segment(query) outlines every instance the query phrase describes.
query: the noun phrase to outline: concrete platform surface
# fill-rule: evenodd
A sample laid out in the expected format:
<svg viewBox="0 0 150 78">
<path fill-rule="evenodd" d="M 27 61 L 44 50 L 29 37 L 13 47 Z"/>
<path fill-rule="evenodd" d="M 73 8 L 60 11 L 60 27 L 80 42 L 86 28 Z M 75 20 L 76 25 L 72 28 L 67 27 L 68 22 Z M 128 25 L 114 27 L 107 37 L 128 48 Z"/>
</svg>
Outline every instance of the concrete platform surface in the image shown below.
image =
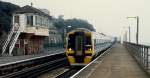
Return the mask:
<svg viewBox="0 0 150 78">
<path fill-rule="evenodd" d="M 119 44 L 117 44 L 110 52 L 110 54 L 104 58 L 104 60 L 102 62 L 94 71 L 89 77 L 90 78 L 150 78 L 150 77 L 147 76 L 144 71 L 140 68 L 136 62 L 129 53 L 124 47 L 125 46 L 123 46 Z"/>
<path fill-rule="evenodd" d="M 84 71 L 77 77 L 74 78 L 150 78 L 139 66 L 132 56 L 129 53 L 124 46 L 120 44 L 115 44 L 117 45 L 114 45 L 112 49 L 109 50 L 110 53 L 103 58 L 102 60 L 98 60 L 97 66 L 92 66 Z M 91 71 L 86 71 L 89 70 Z M 84 73 L 85 72 L 87 73 Z"/>
<path fill-rule="evenodd" d="M 64 49 L 62 48 L 58 49 L 52 49 L 48 51 L 46 51 L 42 53 L 35 54 L 31 55 L 27 55 L 15 56 L 8 56 L 0 57 L 0 66 L 7 65 L 12 63 L 19 62 L 26 60 L 33 59 L 39 57 L 43 57 L 44 56 L 53 54 L 58 53 L 64 52 Z"/>
</svg>

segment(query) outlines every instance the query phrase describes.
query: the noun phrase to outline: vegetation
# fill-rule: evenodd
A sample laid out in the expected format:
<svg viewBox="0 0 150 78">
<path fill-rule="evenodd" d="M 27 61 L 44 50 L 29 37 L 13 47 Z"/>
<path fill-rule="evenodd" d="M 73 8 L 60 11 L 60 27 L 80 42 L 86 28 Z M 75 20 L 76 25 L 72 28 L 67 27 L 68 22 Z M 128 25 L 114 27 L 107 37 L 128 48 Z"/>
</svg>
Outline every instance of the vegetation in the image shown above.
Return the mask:
<svg viewBox="0 0 150 78">
<path fill-rule="evenodd" d="M 7 2 L 0 1 L 0 30 L 3 30 L 8 33 L 9 29 L 10 31 L 11 26 L 12 14 L 15 10 L 20 9 L 20 7 L 11 3 Z M 86 28 L 92 31 L 96 31 L 95 30 L 92 25 L 85 20 L 74 18 L 75 19 L 70 19 L 64 20 L 62 15 L 60 15 L 58 19 L 55 20 L 57 20 L 54 24 L 58 29 L 62 30 L 66 27 L 69 26 L 73 26 L 67 30 L 71 30 L 77 28 Z"/>
<path fill-rule="evenodd" d="M 60 16 L 54 24 L 58 29 L 62 29 L 66 28 L 66 30 L 69 30 L 66 32 L 70 32 L 69 31 L 77 28 L 86 28 L 92 31 L 96 31 L 95 30 L 92 24 L 91 25 L 88 21 L 80 19 L 75 18 L 71 19 L 69 19 L 65 20 L 61 17 Z M 71 26 L 71 28 L 67 28 L 68 27 L 66 26 Z"/>
<path fill-rule="evenodd" d="M 65 29 L 67 33 L 68 32 L 74 29 L 79 28 L 84 28 L 88 29 L 92 31 L 95 31 L 94 26 L 93 28 L 93 24 L 92 26 L 88 21 L 80 19 L 75 18 L 71 19 L 66 19 L 68 20 L 63 19 L 63 16 L 62 15 L 57 18 L 59 19 L 54 18 L 55 22 L 54 23 L 55 27 L 59 30 L 60 33 L 61 31 L 62 38 L 64 42 L 65 40 L 64 41 L 65 37 L 65 33 L 64 31 Z M 72 27 L 67 27 L 70 26 Z"/>
<path fill-rule="evenodd" d="M 94 27 L 87 21 L 85 20 L 79 19 L 73 18 L 75 19 L 67 19 L 65 22 L 66 27 L 67 26 L 71 26 L 72 27 L 68 30 L 72 30 L 76 28 L 86 28 L 92 31 L 95 31 Z"/>
<path fill-rule="evenodd" d="M 5 37 L 10 30 L 11 26 L 12 16 L 13 12 L 18 9 L 22 9 L 20 7 L 11 3 L 7 2 L 0 1 L 0 37 L 2 40 L 4 36 Z M 59 18 L 55 19 L 57 18 L 54 18 L 54 24 L 59 31 L 61 32 L 63 40 L 65 38 L 64 35 L 64 29 L 66 29 L 68 33 L 71 29 L 72 30 L 76 28 L 86 28 L 92 31 L 96 31 L 95 30 L 93 27 L 88 21 L 80 19 L 75 18 L 73 19 L 66 19 L 68 20 L 63 19 L 63 15 L 60 15 Z M 66 27 L 68 26 L 72 26 L 70 28 Z"/>
<path fill-rule="evenodd" d="M 11 16 L 12 18 L 12 13 L 16 10 L 20 8 L 19 6 L 6 2 L 4 2 L 0 1 L 0 24 L 1 28 L 0 26 L 1 29 L 0 30 L 4 30 L 4 32 L 8 32 L 11 26 L 11 18 L 12 20 Z"/>
</svg>

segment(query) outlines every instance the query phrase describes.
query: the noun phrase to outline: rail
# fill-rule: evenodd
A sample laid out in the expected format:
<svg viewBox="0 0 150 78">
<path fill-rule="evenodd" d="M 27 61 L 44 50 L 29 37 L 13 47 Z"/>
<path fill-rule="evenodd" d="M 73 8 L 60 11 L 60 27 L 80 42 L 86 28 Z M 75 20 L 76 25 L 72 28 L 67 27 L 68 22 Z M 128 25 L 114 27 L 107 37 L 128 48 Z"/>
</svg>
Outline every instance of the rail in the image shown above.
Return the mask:
<svg viewBox="0 0 150 78">
<path fill-rule="evenodd" d="M 82 66 L 78 66 L 76 67 L 69 67 L 71 68 L 67 71 L 57 76 L 56 78 L 69 78 L 76 73 L 81 69 L 84 67 Z"/>
<path fill-rule="evenodd" d="M 13 77 L 17 77 L 21 75 L 23 76 L 21 78 L 24 76 L 28 76 L 26 75 L 24 74 L 28 74 L 29 71 L 32 70 L 31 72 L 32 73 L 35 68 L 37 71 L 38 72 L 37 68 L 38 69 L 43 70 L 43 69 L 51 66 L 51 67 L 55 66 L 55 67 L 62 64 L 68 62 L 66 61 L 67 59 L 65 58 L 65 54 L 64 52 L 62 53 L 58 53 L 44 56 L 31 59 L 24 60 L 16 62 L 14 62 L 6 64 L 0 65 L 0 78 L 3 77 L 5 78 L 6 77 L 8 78 L 12 76 Z M 24 75 L 21 74 L 23 73 Z M 33 74 L 29 74 L 31 75 Z M 42 68 L 43 67 L 45 68 Z"/>
<path fill-rule="evenodd" d="M 146 72 L 150 74 L 150 60 L 149 62 L 150 58 L 150 46 L 142 45 L 133 43 L 125 42 L 124 41 L 124 45 L 131 54 L 141 66 Z"/>
<path fill-rule="evenodd" d="M 87 78 L 91 73 L 92 72 L 94 71 L 89 68 L 93 68 L 99 63 L 101 63 L 97 61 L 99 60 L 103 60 L 104 57 L 108 54 L 109 54 L 109 49 L 110 51 L 113 46 L 114 44 L 115 46 L 115 42 L 114 41 L 111 45 L 104 50 L 103 50 L 102 54 L 101 54 L 91 62 L 84 67 L 76 73 L 69 78 L 79 78 L 82 73 L 83 75 L 83 71 L 92 71 L 89 73 L 85 72 L 87 73 Z M 91 70 L 88 70 L 89 69 Z"/>
</svg>

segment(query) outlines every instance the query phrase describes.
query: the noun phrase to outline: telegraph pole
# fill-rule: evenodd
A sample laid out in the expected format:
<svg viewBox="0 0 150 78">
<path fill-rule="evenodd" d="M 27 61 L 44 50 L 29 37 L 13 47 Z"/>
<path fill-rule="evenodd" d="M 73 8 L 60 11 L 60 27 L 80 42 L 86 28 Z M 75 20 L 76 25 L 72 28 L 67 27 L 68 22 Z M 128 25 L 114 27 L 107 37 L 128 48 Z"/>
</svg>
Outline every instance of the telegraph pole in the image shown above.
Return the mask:
<svg viewBox="0 0 150 78">
<path fill-rule="evenodd" d="M 129 42 L 131 42 L 131 37 L 130 26 L 128 27 L 129 31 Z"/>
<path fill-rule="evenodd" d="M 33 3 L 31 1 L 31 7 L 33 7 Z"/>
<path fill-rule="evenodd" d="M 138 45 L 139 43 L 139 38 L 138 40 L 139 36 L 139 17 L 137 15 L 137 28 L 136 39 Z"/>
</svg>

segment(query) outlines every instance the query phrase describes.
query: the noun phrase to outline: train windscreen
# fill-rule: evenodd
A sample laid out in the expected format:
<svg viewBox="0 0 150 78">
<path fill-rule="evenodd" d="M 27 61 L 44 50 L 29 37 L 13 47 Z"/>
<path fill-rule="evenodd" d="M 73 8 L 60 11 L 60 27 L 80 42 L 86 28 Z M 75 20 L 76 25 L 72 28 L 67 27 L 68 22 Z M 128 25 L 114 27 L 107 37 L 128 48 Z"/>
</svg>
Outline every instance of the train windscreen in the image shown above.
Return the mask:
<svg viewBox="0 0 150 78">
<path fill-rule="evenodd" d="M 74 34 L 70 34 L 68 38 L 68 49 L 72 48 L 70 49 L 75 50 L 75 35 Z"/>
<path fill-rule="evenodd" d="M 86 35 L 85 42 L 85 50 L 93 49 L 92 48 L 91 36 L 90 35 Z"/>
<path fill-rule="evenodd" d="M 77 36 L 76 39 L 77 50 L 80 51 L 82 50 L 83 41 L 81 36 Z"/>
<path fill-rule="evenodd" d="M 78 55 L 82 55 L 83 43 L 83 36 L 79 35 L 77 36 L 76 37 L 76 52 L 77 50 L 76 54 Z"/>
</svg>

